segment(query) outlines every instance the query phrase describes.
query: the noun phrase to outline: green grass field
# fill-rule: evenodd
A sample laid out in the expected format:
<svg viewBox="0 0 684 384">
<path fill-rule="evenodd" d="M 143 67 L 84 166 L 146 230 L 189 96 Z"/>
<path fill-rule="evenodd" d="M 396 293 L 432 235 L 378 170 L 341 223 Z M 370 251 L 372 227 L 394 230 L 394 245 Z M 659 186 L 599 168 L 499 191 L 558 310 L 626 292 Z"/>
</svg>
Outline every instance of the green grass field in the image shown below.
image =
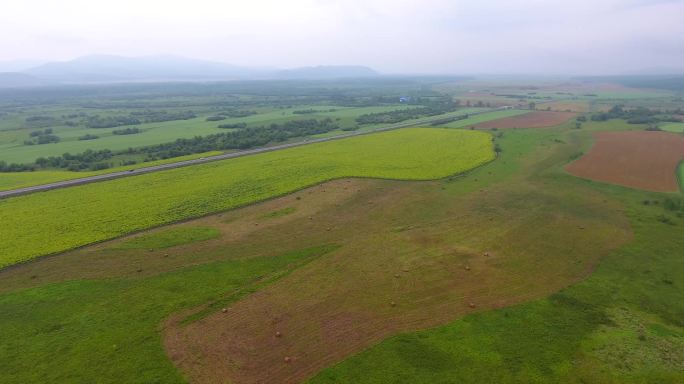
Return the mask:
<svg viewBox="0 0 684 384">
<path fill-rule="evenodd" d="M 684 123 L 668 123 L 660 125 L 660 128 L 665 131 L 673 132 L 678 133 L 684 133 Z"/>
<path fill-rule="evenodd" d="M 0 200 L 0 214 L 3 218 L 3 236 L 7 239 L 0 244 L 0 266 L 4 266 L 162 224 L 232 208 L 286 193 L 326 180 L 350 176 L 421 180 L 440 178 L 479 166 L 493 159 L 491 136 L 487 133 L 423 128 L 400 130 L 312 145 L 167 171 Z"/>
</svg>

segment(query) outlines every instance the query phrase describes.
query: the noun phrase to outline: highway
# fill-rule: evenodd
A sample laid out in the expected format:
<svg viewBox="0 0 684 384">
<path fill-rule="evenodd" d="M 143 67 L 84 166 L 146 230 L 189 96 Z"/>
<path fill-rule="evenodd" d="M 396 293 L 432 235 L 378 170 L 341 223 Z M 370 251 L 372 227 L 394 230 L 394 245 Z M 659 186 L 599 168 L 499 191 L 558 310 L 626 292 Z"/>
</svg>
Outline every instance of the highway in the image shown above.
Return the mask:
<svg viewBox="0 0 684 384">
<path fill-rule="evenodd" d="M 302 141 L 235 152 L 176 162 L 153 166 L 137 168 L 132 170 L 108 173 L 99 175 L 38 185 L 4 191 L 0 191 L 0 199 L 56 189 L 127 177 L 194 165 L 229 159 L 261 153 L 269 152 L 311 144 L 324 142 L 385 131 L 427 124 L 447 118 L 459 116 L 457 111 L 449 113 L 390 125 L 368 131 L 347 133 L 329 137 L 322 138 L 306 139 Z M 467 114 L 470 116 L 494 111 L 495 108 Z"/>
</svg>

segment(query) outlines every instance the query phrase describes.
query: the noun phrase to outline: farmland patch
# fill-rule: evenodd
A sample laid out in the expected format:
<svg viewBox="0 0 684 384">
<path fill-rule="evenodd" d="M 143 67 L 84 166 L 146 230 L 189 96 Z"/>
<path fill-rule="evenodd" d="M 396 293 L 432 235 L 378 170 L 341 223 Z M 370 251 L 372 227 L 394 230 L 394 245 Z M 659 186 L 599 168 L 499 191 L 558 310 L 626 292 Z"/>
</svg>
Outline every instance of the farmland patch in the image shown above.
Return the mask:
<svg viewBox="0 0 684 384">
<path fill-rule="evenodd" d="M 578 177 L 652 191 L 667 192 L 673 192 L 678 191 L 677 168 L 684 155 L 684 137 L 672 133 L 660 132 L 632 131 L 630 132 L 599 132 L 594 135 L 595 143 L 588 153 L 566 167 L 569 172 Z"/>
<path fill-rule="evenodd" d="M 350 176 L 418 180 L 435 179 L 466 171 L 492 160 L 494 156 L 491 136 L 487 133 L 459 130 L 416 128 L 367 135 L 182 168 L 0 200 L 0 215 L 5 229 L 0 247 L 0 267 L 147 228 L 228 209 L 281 195 L 327 180 Z"/>
<path fill-rule="evenodd" d="M 488 129 L 497 128 L 501 129 L 518 128 L 539 128 L 556 126 L 563 123 L 577 115 L 573 112 L 561 112 L 535 111 L 523 115 L 515 116 L 481 123 L 474 126 L 478 129 Z"/>
</svg>

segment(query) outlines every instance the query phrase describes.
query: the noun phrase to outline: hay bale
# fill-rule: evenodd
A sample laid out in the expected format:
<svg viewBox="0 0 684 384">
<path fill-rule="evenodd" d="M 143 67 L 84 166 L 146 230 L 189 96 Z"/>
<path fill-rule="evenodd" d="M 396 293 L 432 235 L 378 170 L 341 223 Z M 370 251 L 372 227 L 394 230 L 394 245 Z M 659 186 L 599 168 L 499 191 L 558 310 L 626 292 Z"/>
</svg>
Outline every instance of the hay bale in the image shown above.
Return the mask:
<svg viewBox="0 0 684 384">
<path fill-rule="evenodd" d="M 393 301 L 391 301 L 390 305 L 392 306 L 390 307 L 395 307 L 396 305 L 397 304 Z"/>
<path fill-rule="evenodd" d="M 471 308 L 475 308 L 477 306 L 472 302 L 471 302 L 467 305 Z"/>
<path fill-rule="evenodd" d="M 228 309 L 226 308 L 222 308 L 222 313 L 227 313 Z"/>
<path fill-rule="evenodd" d="M 470 271 L 471 267 L 469 266 L 465 266 L 465 270 Z"/>
<path fill-rule="evenodd" d="M 278 338 L 282 337 L 282 333 L 279 331 L 278 330 L 275 334 L 276 337 Z"/>
<path fill-rule="evenodd" d="M 401 276 L 399 274 L 395 274 L 394 276 L 395 278 L 399 278 Z"/>
<path fill-rule="evenodd" d="M 292 358 L 288 356 L 284 357 L 284 362 L 286 363 L 290 363 L 292 360 Z"/>
</svg>

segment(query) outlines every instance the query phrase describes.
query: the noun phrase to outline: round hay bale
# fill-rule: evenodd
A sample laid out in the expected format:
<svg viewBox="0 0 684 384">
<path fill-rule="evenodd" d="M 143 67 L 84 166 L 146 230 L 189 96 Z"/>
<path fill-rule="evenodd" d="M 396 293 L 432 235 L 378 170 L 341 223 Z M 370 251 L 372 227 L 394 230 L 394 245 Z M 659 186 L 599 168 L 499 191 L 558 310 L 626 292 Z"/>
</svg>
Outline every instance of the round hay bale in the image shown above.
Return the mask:
<svg viewBox="0 0 684 384">
<path fill-rule="evenodd" d="M 284 362 L 287 363 L 291 363 L 292 359 L 291 357 L 287 356 L 285 357 L 284 358 Z"/>
<path fill-rule="evenodd" d="M 395 307 L 396 305 L 397 304 L 393 301 L 390 302 L 391 307 Z"/>
<path fill-rule="evenodd" d="M 226 308 L 222 308 L 222 313 L 227 313 L 228 309 Z"/>
<path fill-rule="evenodd" d="M 471 267 L 469 266 L 465 266 L 465 270 L 470 271 L 471 269 Z"/>
<path fill-rule="evenodd" d="M 282 333 L 279 331 L 278 330 L 275 334 L 275 336 L 279 338 L 282 337 Z"/>
<path fill-rule="evenodd" d="M 471 302 L 467 305 L 471 308 L 475 308 L 477 306 L 473 303 Z"/>
<path fill-rule="evenodd" d="M 399 278 L 401 276 L 399 274 L 395 274 L 394 276 L 395 278 Z"/>
</svg>

